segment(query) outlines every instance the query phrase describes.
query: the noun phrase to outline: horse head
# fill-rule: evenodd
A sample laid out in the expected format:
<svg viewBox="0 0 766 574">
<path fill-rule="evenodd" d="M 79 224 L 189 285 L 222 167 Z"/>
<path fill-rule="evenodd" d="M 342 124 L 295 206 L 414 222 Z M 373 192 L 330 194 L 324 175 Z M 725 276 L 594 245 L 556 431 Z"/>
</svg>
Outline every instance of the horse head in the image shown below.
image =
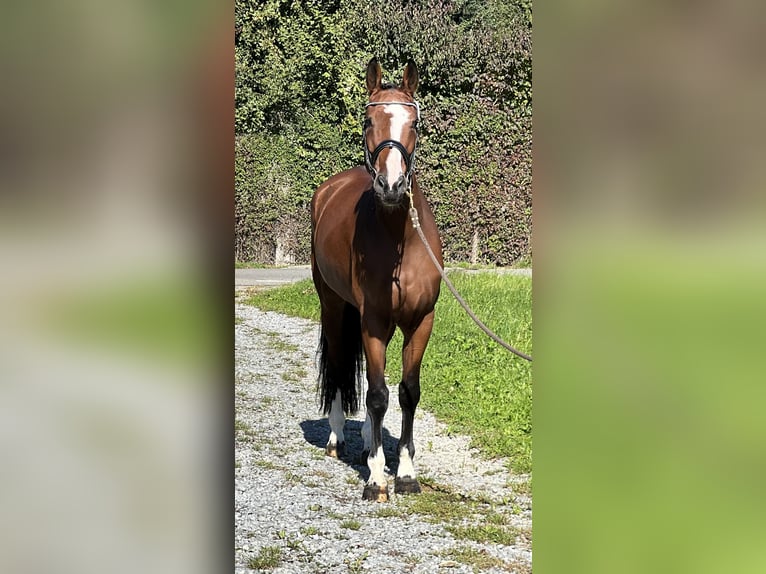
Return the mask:
<svg viewBox="0 0 766 574">
<path fill-rule="evenodd" d="M 419 107 L 414 98 L 419 76 L 416 65 L 411 61 L 405 66 L 401 83 L 397 86 L 382 83 L 381 67 L 375 57 L 367 65 L 366 84 L 369 95 L 369 101 L 366 106 L 363 136 L 365 153 L 365 165 L 373 180 L 373 188 L 376 198 L 381 205 L 388 208 L 402 206 L 411 189 L 420 117 Z"/>
</svg>

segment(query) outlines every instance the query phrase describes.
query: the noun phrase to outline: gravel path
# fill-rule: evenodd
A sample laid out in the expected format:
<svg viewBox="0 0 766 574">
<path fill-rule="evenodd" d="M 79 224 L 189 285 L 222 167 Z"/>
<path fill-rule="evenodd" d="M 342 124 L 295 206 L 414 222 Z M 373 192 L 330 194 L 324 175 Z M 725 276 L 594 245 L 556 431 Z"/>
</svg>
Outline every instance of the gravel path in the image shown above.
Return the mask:
<svg viewBox="0 0 766 574">
<path fill-rule="evenodd" d="M 396 496 L 390 483 L 391 500 L 387 505 L 361 501 L 362 488 L 368 476 L 368 468 L 353 461 L 361 450 L 362 413 L 345 423 L 349 460 L 341 461 L 323 456 L 330 426 L 317 409 L 314 359 L 319 330 L 315 323 L 237 304 L 235 338 L 236 421 L 235 536 L 237 573 L 268 570 L 278 573 L 394 573 L 531 572 L 531 502 L 527 476 L 512 476 L 503 461 L 481 459 L 466 437 L 452 434 L 430 414 L 418 409 L 415 422 L 416 466 L 425 492 L 419 496 Z M 395 473 L 395 449 L 401 423 L 396 387 L 392 385 L 390 406 L 384 422 L 384 442 L 389 474 Z"/>
</svg>

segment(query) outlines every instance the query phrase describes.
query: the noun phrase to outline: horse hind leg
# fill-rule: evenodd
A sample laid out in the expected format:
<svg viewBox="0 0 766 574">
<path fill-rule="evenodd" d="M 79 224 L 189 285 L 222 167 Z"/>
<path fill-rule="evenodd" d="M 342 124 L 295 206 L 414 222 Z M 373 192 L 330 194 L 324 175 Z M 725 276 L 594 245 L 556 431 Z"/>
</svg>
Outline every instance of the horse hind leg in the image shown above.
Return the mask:
<svg viewBox="0 0 766 574">
<path fill-rule="evenodd" d="M 330 457 L 342 459 L 345 455 L 345 437 L 344 432 L 345 420 L 345 414 L 342 407 L 342 393 L 337 389 L 335 398 L 332 403 L 329 414 L 329 423 L 331 431 L 325 451 L 325 454 Z"/>
<path fill-rule="evenodd" d="M 325 450 L 326 455 L 336 458 L 343 458 L 345 454 L 345 439 L 344 430 L 346 413 L 354 413 L 358 408 L 359 384 L 361 365 L 361 336 L 358 311 L 350 305 L 342 303 L 342 307 L 329 309 L 323 301 L 322 314 L 322 333 L 320 345 L 320 359 L 319 388 L 321 408 L 324 414 L 328 414 L 330 434 Z"/>
</svg>

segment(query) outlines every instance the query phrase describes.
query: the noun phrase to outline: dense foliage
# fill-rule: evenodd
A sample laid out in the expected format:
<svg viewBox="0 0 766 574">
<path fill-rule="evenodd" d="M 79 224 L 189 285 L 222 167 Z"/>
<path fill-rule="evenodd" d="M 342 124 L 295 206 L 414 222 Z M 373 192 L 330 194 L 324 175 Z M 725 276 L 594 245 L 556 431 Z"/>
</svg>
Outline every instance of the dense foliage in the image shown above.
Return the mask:
<svg viewBox="0 0 766 574">
<path fill-rule="evenodd" d="M 413 59 L 421 70 L 418 96 L 424 116 L 416 168 L 421 185 L 435 211 L 447 259 L 504 265 L 531 258 L 531 0 L 433 0 L 372 3 L 356 0 L 236 0 L 236 259 L 272 263 L 276 245 L 299 261 L 307 261 L 309 236 L 308 203 L 315 187 L 332 174 L 362 163 L 361 124 L 365 99 L 364 72 L 370 57 L 377 56 L 384 67 L 384 79 L 398 83 L 406 60 Z"/>
</svg>

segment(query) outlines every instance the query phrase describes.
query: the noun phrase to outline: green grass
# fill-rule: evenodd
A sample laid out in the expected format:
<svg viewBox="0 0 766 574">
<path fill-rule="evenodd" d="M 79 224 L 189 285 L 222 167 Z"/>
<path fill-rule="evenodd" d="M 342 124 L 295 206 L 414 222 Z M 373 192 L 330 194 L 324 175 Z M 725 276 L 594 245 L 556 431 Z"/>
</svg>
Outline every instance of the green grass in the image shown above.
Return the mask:
<svg viewBox="0 0 766 574">
<path fill-rule="evenodd" d="M 458 526 L 448 525 L 445 527 L 455 538 L 469 540 L 482 543 L 494 543 L 509 546 L 514 544 L 517 533 L 517 531 L 511 527 L 500 526 L 492 524 L 486 524 L 484 525 Z"/>
<path fill-rule="evenodd" d="M 410 512 L 422 515 L 428 522 L 439 523 L 454 521 L 459 522 L 472 516 L 477 512 L 477 505 L 471 501 L 464 499 L 457 495 L 443 492 L 432 492 L 424 491 L 419 495 L 405 498 L 402 504 Z"/>
<path fill-rule="evenodd" d="M 260 468 L 268 470 L 286 470 L 286 467 L 278 465 L 272 461 L 259 459 L 259 460 L 254 461 L 254 465 Z"/>
<path fill-rule="evenodd" d="M 270 332 L 265 333 L 268 339 L 268 344 L 270 348 L 278 352 L 293 353 L 300 349 L 295 345 L 286 341 L 280 333 Z"/>
<path fill-rule="evenodd" d="M 340 527 L 353 530 L 359 530 L 361 527 L 361 523 L 357 520 L 351 519 L 347 519 L 341 522 Z"/>
<path fill-rule="evenodd" d="M 363 555 L 353 560 L 348 558 L 343 561 L 348 565 L 348 570 L 350 574 L 360 574 L 362 571 L 362 565 L 369 556 L 369 552 L 365 552 Z"/>
<path fill-rule="evenodd" d="M 406 516 L 406 511 L 391 505 L 387 505 L 389 506 L 384 506 L 376 510 L 375 516 L 379 518 L 402 518 Z"/>
<path fill-rule="evenodd" d="M 258 570 L 274 569 L 282 562 L 282 549 L 277 546 L 267 546 L 260 549 L 258 555 L 251 557 L 248 561 L 248 568 Z"/>
<path fill-rule="evenodd" d="M 506 485 L 515 495 L 520 496 L 531 496 L 532 492 L 532 485 L 531 483 L 532 479 L 530 478 L 529 480 L 517 481 L 509 481 Z"/>
<path fill-rule="evenodd" d="M 471 320 L 446 287 L 442 285 L 442 293 L 437 304 L 434 329 L 423 363 L 421 375 L 421 405 L 447 423 L 453 431 L 469 434 L 477 447 L 489 456 L 509 456 L 513 470 L 523 472 L 531 471 L 531 408 L 532 394 L 531 365 L 511 354 L 489 339 Z M 490 273 L 468 274 L 457 271 L 450 273 L 450 279 L 480 319 L 511 345 L 524 352 L 531 353 L 531 278 Z M 307 280 L 283 287 L 252 294 L 245 302 L 260 308 L 318 320 L 319 304 L 312 282 Z M 398 330 L 388 350 L 387 372 L 392 382 L 399 379 L 401 371 L 401 335 Z"/>
<path fill-rule="evenodd" d="M 400 512 L 406 510 L 408 515 L 412 513 L 421 515 L 426 521 L 443 525 L 456 539 L 507 545 L 513 545 L 519 531 L 508 524 L 508 518 L 499 511 L 495 504 L 469 498 L 447 491 L 425 491 L 416 497 L 408 497 L 402 501 Z"/>
<path fill-rule="evenodd" d="M 248 423 L 239 419 L 235 419 L 235 436 L 240 440 L 244 442 L 252 442 L 257 438 L 257 434 Z"/>
<path fill-rule="evenodd" d="M 475 572 L 482 571 L 492 568 L 502 568 L 507 566 L 505 562 L 498 558 L 491 555 L 485 550 L 477 550 L 471 547 L 465 546 L 450 549 L 442 553 L 441 556 L 471 566 Z"/>
<path fill-rule="evenodd" d="M 491 512 L 486 515 L 484 519 L 487 524 L 504 525 L 508 523 L 508 519 L 503 515 L 499 513 L 495 512 Z"/>
<path fill-rule="evenodd" d="M 263 407 L 267 407 L 271 406 L 274 402 L 275 400 L 273 397 L 269 396 L 265 396 L 260 399 L 260 406 Z"/>
<path fill-rule="evenodd" d="M 287 314 L 319 321 L 319 301 L 312 281 L 308 279 L 287 286 L 259 291 L 252 293 L 244 302 L 267 311 L 276 311 Z"/>
</svg>

